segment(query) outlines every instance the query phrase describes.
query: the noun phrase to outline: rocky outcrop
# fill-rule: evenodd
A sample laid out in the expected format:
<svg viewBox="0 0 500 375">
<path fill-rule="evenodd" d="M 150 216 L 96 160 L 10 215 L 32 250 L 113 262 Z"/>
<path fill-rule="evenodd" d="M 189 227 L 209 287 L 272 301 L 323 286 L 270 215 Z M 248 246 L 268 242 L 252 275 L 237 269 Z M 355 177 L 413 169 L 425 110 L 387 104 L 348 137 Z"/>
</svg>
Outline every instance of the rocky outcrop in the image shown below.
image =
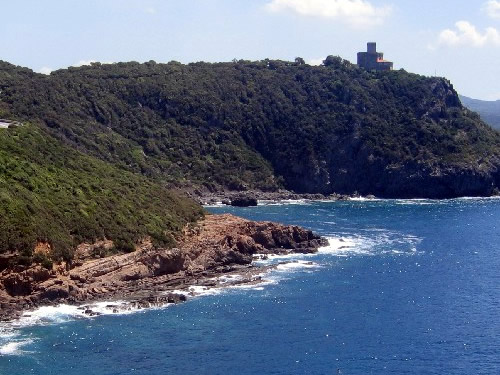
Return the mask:
<svg viewBox="0 0 500 375">
<path fill-rule="evenodd" d="M 238 207 L 244 207 L 257 206 L 258 202 L 256 198 L 252 196 L 244 195 L 239 195 L 230 200 L 230 205 Z"/>
<path fill-rule="evenodd" d="M 25 269 L 18 267 L 5 269 L 0 274 L 0 318 L 5 319 L 11 318 L 22 311 L 40 305 L 64 302 L 77 304 L 97 300 L 126 299 L 145 306 L 163 303 L 164 295 L 159 294 L 197 283 L 237 267 L 250 265 L 255 254 L 284 254 L 293 252 L 308 253 L 317 251 L 318 247 L 327 244 L 325 240 L 308 230 L 295 226 L 288 226 L 267 222 L 256 222 L 243 219 L 230 215 L 208 215 L 204 220 L 186 227 L 177 241 L 177 247 L 172 249 L 159 249 L 154 247 L 151 241 L 146 240 L 139 244 L 134 252 L 95 259 L 92 254 L 100 256 L 92 250 L 105 246 L 109 247 L 113 244 L 106 242 L 100 242 L 93 245 L 83 244 L 78 247 L 75 260 L 71 266 L 59 265 L 50 270 L 38 265 Z M 164 301 L 182 302 L 182 297 L 172 295 Z"/>
</svg>

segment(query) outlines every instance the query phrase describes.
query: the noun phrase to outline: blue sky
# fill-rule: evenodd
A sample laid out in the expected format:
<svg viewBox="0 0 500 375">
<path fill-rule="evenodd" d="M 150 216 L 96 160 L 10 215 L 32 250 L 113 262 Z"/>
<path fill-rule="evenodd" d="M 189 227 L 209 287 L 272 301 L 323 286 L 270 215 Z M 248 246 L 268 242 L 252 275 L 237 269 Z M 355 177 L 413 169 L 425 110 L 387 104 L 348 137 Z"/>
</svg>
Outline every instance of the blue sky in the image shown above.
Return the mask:
<svg viewBox="0 0 500 375">
<path fill-rule="evenodd" d="M 471 97 L 489 100 L 500 99 L 500 0 L 241 0 L 18 0 L 14 1 L 0 0 L 2 13 L 0 24 L 0 59 L 41 72 L 97 61 L 106 62 L 155 60 L 159 62 L 226 61 L 234 59 L 262 59 L 267 57 L 291 60 L 299 56 L 312 63 L 320 61 L 329 54 L 338 55 L 355 63 L 356 51 L 364 50 L 368 41 L 376 41 L 388 60 L 394 61 L 396 69 L 402 68 L 419 74 L 444 76 L 450 79 L 460 93 Z"/>
</svg>

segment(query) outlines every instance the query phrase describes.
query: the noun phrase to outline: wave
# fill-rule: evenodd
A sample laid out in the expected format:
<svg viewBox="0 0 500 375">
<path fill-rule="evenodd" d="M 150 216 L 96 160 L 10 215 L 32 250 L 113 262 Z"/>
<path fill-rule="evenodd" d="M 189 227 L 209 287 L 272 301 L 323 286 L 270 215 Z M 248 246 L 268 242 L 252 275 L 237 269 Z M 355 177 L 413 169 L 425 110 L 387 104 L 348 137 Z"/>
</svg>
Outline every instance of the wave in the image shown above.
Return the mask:
<svg viewBox="0 0 500 375">
<path fill-rule="evenodd" d="M 126 314 L 133 312 L 130 304 L 124 301 L 108 301 L 103 302 L 99 302 L 77 306 L 73 305 L 62 304 L 55 306 L 44 306 L 32 311 L 24 312 L 20 318 L 12 323 L 13 328 L 20 328 L 28 326 L 54 324 L 58 324 L 63 323 L 77 319 L 87 319 L 97 315 Z M 92 313 L 88 314 L 90 310 Z"/>
<path fill-rule="evenodd" d="M 387 255 L 413 255 L 418 253 L 417 246 L 423 239 L 409 234 L 396 233 L 381 229 L 376 229 L 367 230 L 368 234 L 360 236 L 351 236 L 327 237 L 328 245 L 319 249 L 319 254 L 326 254 L 341 257 L 364 256 Z"/>
<path fill-rule="evenodd" d="M 318 252 L 321 254 L 325 254 L 337 256 L 342 257 L 347 257 L 355 255 L 372 255 L 371 246 L 367 246 L 367 241 L 360 238 L 348 237 L 329 237 L 327 239 L 329 244 L 326 246 L 319 249 Z"/>
<path fill-rule="evenodd" d="M 259 199 L 258 204 L 262 206 L 274 206 L 293 205 L 306 205 L 313 201 L 312 200 L 304 199 L 285 199 L 283 200 L 260 200 Z"/>
<path fill-rule="evenodd" d="M 207 204 L 205 204 L 201 205 L 205 208 L 217 208 L 224 207 L 228 206 L 220 201 Z"/>
<path fill-rule="evenodd" d="M 381 229 L 373 229 L 362 235 L 340 234 L 328 237 L 328 245 L 319 249 L 318 253 L 306 254 L 266 255 L 264 259 L 255 259 L 254 264 L 263 268 L 240 274 L 230 274 L 220 275 L 210 280 L 208 285 L 192 285 L 184 289 L 176 290 L 170 292 L 186 295 L 189 299 L 229 293 L 233 290 L 246 290 L 261 291 L 270 285 L 277 284 L 288 278 L 294 273 L 311 273 L 324 266 L 324 257 L 353 257 L 383 255 L 401 256 L 417 254 L 416 248 L 421 239 L 415 236 L 392 232 Z M 130 314 L 145 310 L 144 307 L 125 301 L 105 301 L 78 306 L 63 304 L 56 306 L 49 306 L 41 307 L 33 311 L 25 312 L 18 320 L 6 325 L 0 325 L 0 356 L 15 355 L 22 355 L 28 352 L 22 348 L 29 345 L 33 342 L 32 336 L 28 337 L 23 333 L 22 328 L 39 325 L 61 324 L 80 319 L 92 319 L 99 315 L 113 315 Z M 160 306 L 150 307 L 145 309 L 155 309 L 165 308 L 172 304 L 167 304 Z"/>
<path fill-rule="evenodd" d="M 351 197 L 346 200 L 316 199 L 308 199 L 262 200 L 258 200 L 258 206 L 278 206 L 297 205 L 306 206 L 318 203 L 323 203 L 338 204 L 348 202 L 363 204 L 368 203 L 377 203 L 381 204 L 386 203 L 406 206 L 410 205 L 419 206 L 427 206 L 444 204 L 448 202 L 475 201 L 480 202 L 486 202 L 494 200 L 500 200 L 500 196 L 494 196 L 492 197 L 463 197 L 443 199 L 415 198 L 378 198 L 356 197 Z M 202 207 L 218 209 L 229 206 L 221 202 L 216 202 L 214 203 L 207 204 Z"/>
<path fill-rule="evenodd" d="M 184 295 L 188 297 L 196 297 L 213 295 L 220 294 L 220 288 L 208 286 L 193 285 L 185 289 L 174 290 L 166 293 L 174 293 Z"/>
<path fill-rule="evenodd" d="M 321 267 L 319 264 L 311 261 L 297 260 L 292 262 L 282 263 L 276 266 L 276 270 L 278 271 L 285 272 L 290 272 L 311 269 L 315 269 Z"/>
<path fill-rule="evenodd" d="M 0 347 L 0 356 L 6 356 L 21 355 L 29 352 L 20 349 L 23 347 L 32 343 L 33 343 L 33 339 L 24 339 L 22 340 L 18 340 L 9 342 L 1 346 Z"/>
<path fill-rule="evenodd" d="M 362 197 L 351 197 L 347 199 L 350 201 L 359 201 L 364 202 L 369 201 L 367 202 L 380 201 L 384 199 L 379 198 L 370 198 L 364 197 L 360 196 Z"/>
<path fill-rule="evenodd" d="M 394 199 L 396 200 L 391 200 L 393 201 L 398 205 L 435 205 L 436 203 L 437 202 L 426 199 Z"/>
</svg>

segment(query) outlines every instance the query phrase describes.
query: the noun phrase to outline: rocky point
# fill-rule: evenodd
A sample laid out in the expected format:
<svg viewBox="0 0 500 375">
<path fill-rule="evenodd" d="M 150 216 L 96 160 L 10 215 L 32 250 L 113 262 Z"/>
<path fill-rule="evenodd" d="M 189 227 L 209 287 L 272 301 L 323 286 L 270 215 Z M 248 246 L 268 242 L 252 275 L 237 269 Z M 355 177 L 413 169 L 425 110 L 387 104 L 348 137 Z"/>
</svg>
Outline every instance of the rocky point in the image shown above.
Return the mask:
<svg viewBox="0 0 500 375">
<path fill-rule="evenodd" d="M 225 214 L 227 215 L 208 215 L 198 223 L 188 225 L 177 240 L 177 247 L 169 249 L 156 248 L 149 239 L 136 246 L 135 252 L 94 259 L 95 249 L 113 245 L 108 241 L 101 241 L 94 244 L 82 244 L 78 247 L 73 264 L 60 264 L 49 270 L 37 264 L 27 268 L 19 266 L 7 268 L 0 273 L 0 319 L 7 320 L 17 317 L 24 311 L 40 306 L 60 303 L 83 304 L 94 301 L 125 299 L 139 308 L 185 301 L 185 296 L 172 291 L 185 289 L 192 284 L 218 286 L 212 280 L 217 275 L 230 272 L 248 272 L 255 254 L 313 253 L 326 244 L 326 240 L 310 231 L 297 226 L 289 226 L 268 222 L 256 222 Z M 248 278 L 248 282 L 254 282 L 255 278 Z"/>
</svg>

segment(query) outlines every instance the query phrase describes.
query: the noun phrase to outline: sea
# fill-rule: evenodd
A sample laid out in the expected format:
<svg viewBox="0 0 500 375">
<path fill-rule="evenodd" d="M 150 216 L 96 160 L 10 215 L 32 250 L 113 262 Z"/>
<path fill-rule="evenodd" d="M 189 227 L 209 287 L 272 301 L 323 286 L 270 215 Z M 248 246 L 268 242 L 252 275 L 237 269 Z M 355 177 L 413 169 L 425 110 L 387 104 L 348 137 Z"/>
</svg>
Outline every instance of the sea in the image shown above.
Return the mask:
<svg viewBox="0 0 500 375">
<path fill-rule="evenodd" d="M 337 202 L 262 202 L 258 207 L 238 208 L 223 206 L 206 207 L 211 213 L 230 213 L 254 220 L 268 220 L 307 227 L 328 238 L 331 244 L 313 255 L 298 255 L 260 260 L 258 264 L 276 263 L 275 269 L 262 274 L 263 283 L 256 285 L 203 290 L 185 303 L 152 309 L 113 314 L 107 303 L 97 306 L 103 314 L 89 319 L 73 306 L 46 307 L 33 312 L 14 323 L 0 325 L 0 375 L 47 374 L 83 375 L 142 374 L 237 374 L 447 374 L 500 374 L 500 199 L 463 198 L 451 200 L 356 200 Z"/>
</svg>

